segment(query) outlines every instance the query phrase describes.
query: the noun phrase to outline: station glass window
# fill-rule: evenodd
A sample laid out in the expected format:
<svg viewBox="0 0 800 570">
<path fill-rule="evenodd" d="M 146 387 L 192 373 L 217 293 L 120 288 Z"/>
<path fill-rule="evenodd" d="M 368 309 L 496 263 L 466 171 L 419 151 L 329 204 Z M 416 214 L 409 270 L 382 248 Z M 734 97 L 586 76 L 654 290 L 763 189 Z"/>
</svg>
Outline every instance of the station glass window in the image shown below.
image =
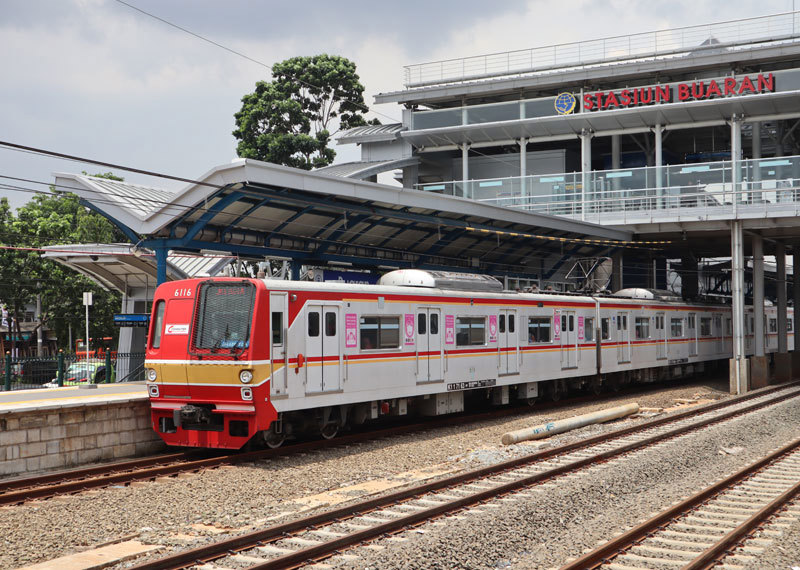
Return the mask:
<svg viewBox="0 0 800 570">
<path fill-rule="evenodd" d="M 610 340 L 610 319 L 607 317 L 601 319 L 601 340 Z"/>
<path fill-rule="evenodd" d="M 283 345 L 283 313 L 279 311 L 271 312 L 271 319 L 272 341 L 274 345 Z"/>
<path fill-rule="evenodd" d="M 586 318 L 584 324 L 584 332 L 586 341 L 590 342 L 594 340 L 594 318 Z"/>
<path fill-rule="evenodd" d="M 485 344 L 485 317 L 456 317 L 456 342 L 457 346 L 462 346 L 481 345 Z"/>
<path fill-rule="evenodd" d="M 770 333 L 777 333 L 778 329 L 777 324 L 777 319 L 775 318 L 770 318 L 769 321 L 769 329 L 768 329 Z"/>
<path fill-rule="evenodd" d="M 528 331 L 529 343 L 543 343 L 551 341 L 551 317 L 528 317 Z"/>
<path fill-rule="evenodd" d="M 313 311 L 308 313 L 308 337 L 318 337 L 320 333 L 320 316 L 318 311 Z"/>
<path fill-rule="evenodd" d="M 434 335 L 438 335 L 438 323 L 439 317 L 438 313 L 432 313 L 430 316 L 430 334 Z"/>
<path fill-rule="evenodd" d="M 398 348 L 400 345 L 400 316 L 361 316 L 359 328 L 360 336 L 360 348 L 365 350 L 374 349 L 379 349 Z"/>
<path fill-rule="evenodd" d="M 700 336 L 712 336 L 712 319 L 709 317 L 700 317 Z"/>
<path fill-rule="evenodd" d="M 670 325 L 671 323 L 671 336 L 675 338 L 676 337 L 683 337 L 683 318 L 671 318 Z"/>
<path fill-rule="evenodd" d="M 635 317 L 635 339 L 646 339 L 650 338 L 649 326 L 650 322 L 650 317 Z"/>
<path fill-rule="evenodd" d="M 427 321 L 425 313 L 418 313 L 417 333 L 420 335 L 424 335 L 427 334 Z"/>
<path fill-rule="evenodd" d="M 336 336 L 336 312 L 325 312 L 325 336 Z"/>
<path fill-rule="evenodd" d="M 160 347 L 160 343 L 162 335 L 164 311 L 165 309 L 165 303 L 163 300 L 159 300 L 156 307 L 155 318 L 153 323 L 152 340 L 151 347 L 155 349 Z"/>
</svg>

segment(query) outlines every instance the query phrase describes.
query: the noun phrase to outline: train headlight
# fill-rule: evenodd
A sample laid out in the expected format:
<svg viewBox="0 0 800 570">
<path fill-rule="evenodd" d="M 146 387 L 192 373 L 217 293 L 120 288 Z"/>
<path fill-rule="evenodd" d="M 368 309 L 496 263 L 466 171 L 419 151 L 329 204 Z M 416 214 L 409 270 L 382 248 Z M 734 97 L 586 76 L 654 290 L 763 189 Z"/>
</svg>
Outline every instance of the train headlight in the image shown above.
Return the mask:
<svg viewBox="0 0 800 570">
<path fill-rule="evenodd" d="M 151 382 L 155 382 L 157 378 L 157 373 L 155 369 L 147 369 L 146 376 L 147 376 L 147 380 Z"/>
<path fill-rule="evenodd" d="M 242 370 L 239 375 L 240 380 L 242 383 L 247 384 L 251 382 L 253 378 L 253 374 L 252 371 L 248 370 Z"/>
</svg>

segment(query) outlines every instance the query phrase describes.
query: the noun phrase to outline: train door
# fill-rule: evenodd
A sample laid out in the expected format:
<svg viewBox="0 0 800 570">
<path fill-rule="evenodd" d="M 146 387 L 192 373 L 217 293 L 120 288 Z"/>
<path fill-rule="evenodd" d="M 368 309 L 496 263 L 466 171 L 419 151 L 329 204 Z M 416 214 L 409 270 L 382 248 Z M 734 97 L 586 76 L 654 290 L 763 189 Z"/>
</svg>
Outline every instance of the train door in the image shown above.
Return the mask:
<svg viewBox="0 0 800 570">
<path fill-rule="evenodd" d="M 306 387 L 307 393 L 339 391 L 341 382 L 341 356 L 339 332 L 339 305 L 325 304 L 323 305 L 308 305 L 306 312 Z"/>
<path fill-rule="evenodd" d="M 618 358 L 618 363 L 626 363 L 630 362 L 631 358 L 630 333 L 627 312 L 618 312 L 616 318 Z"/>
<path fill-rule="evenodd" d="M 575 323 L 575 311 L 562 311 L 561 316 L 561 361 L 562 369 L 577 368 L 577 349 L 576 345 L 577 337 Z"/>
<path fill-rule="evenodd" d="M 288 333 L 287 304 L 287 293 L 270 293 L 270 367 L 271 381 L 270 386 L 272 394 L 286 394 L 287 388 L 287 376 L 286 345 Z"/>
<path fill-rule="evenodd" d="M 713 318 L 714 332 L 716 339 L 716 351 L 718 354 L 724 352 L 724 331 L 722 325 L 723 322 L 721 314 L 715 314 Z"/>
<path fill-rule="evenodd" d="M 443 380 L 443 360 L 441 334 L 441 310 L 437 308 L 423 308 L 419 309 L 417 316 L 417 345 L 418 365 L 417 374 L 418 382 L 435 382 Z"/>
<path fill-rule="evenodd" d="M 688 354 L 690 357 L 697 356 L 698 352 L 697 318 L 695 313 L 689 313 L 687 320 L 687 335 L 689 346 L 689 350 Z"/>
<path fill-rule="evenodd" d="M 499 310 L 498 345 L 499 363 L 498 374 L 514 374 L 519 372 L 519 338 L 517 330 L 517 313 L 516 309 Z"/>
<path fill-rule="evenodd" d="M 665 312 L 657 312 L 655 318 L 655 322 L 657 349 L 657 359 L 667 359 L 667 338 L 665 324 Z"/>
</svg>

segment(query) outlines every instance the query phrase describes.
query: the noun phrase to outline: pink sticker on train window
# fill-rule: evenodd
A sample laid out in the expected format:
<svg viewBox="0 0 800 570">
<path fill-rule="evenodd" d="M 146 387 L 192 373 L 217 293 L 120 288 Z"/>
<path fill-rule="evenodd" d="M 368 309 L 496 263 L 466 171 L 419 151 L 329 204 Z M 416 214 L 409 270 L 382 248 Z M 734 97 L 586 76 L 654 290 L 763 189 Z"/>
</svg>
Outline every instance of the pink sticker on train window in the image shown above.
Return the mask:
<svg viewBox="0 0 800 570">
<path fill-rule="evenodd" d="M 489 315 L 489 342 L 497 342 L 498 338 L 497 334 L 498 324 L 497 326 L 498 320 L 497 315 Z"/>
<path fill-rule="evenodd" d="M 415 334 L 414 314 L 405 314 L 404 323 L 404 345 L 414 345 L 415 341 L 414 333 Z"/>
<path fill-rule="evenodd" d="M 453 315 L 445 315 L 445 344 L 451 345 L 455 343 L 455 328 L 454 324 L 455 318 Z"/>
<path fill-rule="evenodd" d="M 357 347 L 357 315 L 350 313 L 345 315 L 345 346 L 349 348 Z"/>
<path fill-rule="evenodd" d="M 556 341 L 560 340 L 561 333 L 561 329 L 560 310 L 554 309 L 553 328 L 553 337 Z"/>
<path fill-rule="evenodd" d="M 578 340 L 583 340 L 584 338 L 584 317 L 579 315 L 578 320 Z"/>
</svg>

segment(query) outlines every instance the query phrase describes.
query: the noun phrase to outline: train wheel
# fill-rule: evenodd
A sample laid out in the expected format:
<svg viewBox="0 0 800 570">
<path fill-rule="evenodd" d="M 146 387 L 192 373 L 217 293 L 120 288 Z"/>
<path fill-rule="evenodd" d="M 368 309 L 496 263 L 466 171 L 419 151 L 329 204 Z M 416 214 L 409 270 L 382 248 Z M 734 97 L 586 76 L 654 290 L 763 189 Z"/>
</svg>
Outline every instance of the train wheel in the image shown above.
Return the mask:
<svg viewBox="0 0 800 570">
<path fill-rule="evenodd" d="M 592 380 L 589 385 L 589 391 L 594 395 L 600 395 L 602 392 L 602 381 L 598 378 Z"/>
<path fill-rule="evenodd" d="M 533 398 L 528 398 L 527 397 L 526 402 L 529 407 L 533 407 L 538 400 L 538 398 L 536 397 L 531 397 Z"/>
<path fill-rule="evenodd" d="M 272 427 L 264 433 L 264 442 L 269 448 L 274 449 L 279 448 L 283 444 L 286 439 L 286 432 L 276 433 Z"/>
<path fill-rule="evenodd" d="M 338 423 L 333 422 L 323 425 L 320 431 L 323 438 L 327 440 L 331 440 L 338 434 L 339 428 Z"/>
<path fill-rule="evenodd" d="M 548 393 L 550 401 L 556 402 L 560 401 L 563 395 L 563 389 L 558 381 L 553 381 L 551 384 Z"/>
</svg>

